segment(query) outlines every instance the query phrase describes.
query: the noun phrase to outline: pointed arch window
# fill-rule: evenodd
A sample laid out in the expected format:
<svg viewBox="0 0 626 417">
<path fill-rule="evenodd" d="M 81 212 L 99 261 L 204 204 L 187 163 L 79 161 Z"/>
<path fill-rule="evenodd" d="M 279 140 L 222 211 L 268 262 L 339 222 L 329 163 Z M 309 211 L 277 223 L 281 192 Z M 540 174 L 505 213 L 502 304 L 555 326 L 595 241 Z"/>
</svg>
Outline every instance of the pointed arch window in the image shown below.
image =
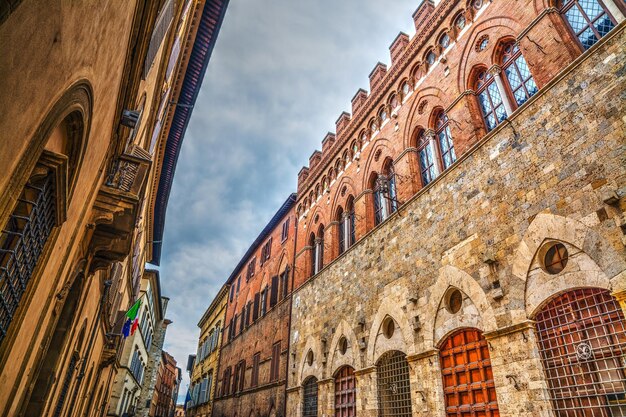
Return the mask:
<svg viewBox="0 0 626 417">
<path fill-rule="evenodd" d="M 445 112 L 443 110 L 437 115 L 435 125 L 436 129 L 435 133 L 437 138 L 442 162 L 444 170 L 451 166 L 456 161 L 456 157 L 448 118 Z"/>
<path fill-rule="evenodd" d="M 346 206 L 345 212 L 341 207 L 339 210 L 337 216 L 339 235 L 339 253 L 340 255 L 350 248 L 355 241 L 354 206 L 352 197 L 350 197 Z"/>
<path fill-rule="evenodd" d="M 397 199 L 395 173 L 390 163 L 389 163 L 387 168 L 380 174 L 379 173 L 375 180 L 374 189 L 374 204 L 375 224 L 377 225 L 384 221 L 393 213 L 397 210 Z"/>
<path fill-rule="evenodd" d="M 320 225 L 317 236 L 311 232 L 309 243 L 311 247 L 311 275 L 315 275 L 322 269 L 323 265 L 323 259 L 324 243 L 323 239 L 324 231 L 324 226 Z"/>
<path fill-rule="evenodd" d="M 432 142 L 427 135 L 426 137 L 424 130 L 419 135 L 417 144 L 418 148 L 420 173 L 422 181 L 422 185 L 425 186 L 437 177 L 437 170 L 434 150 L 432 146 Z"/>
<path fill-rule="evenodd" d="M 483 70 L 477 75 L 476 86 L 476 93 L 479 101 L 480 109 L 482 114 L 488 131 L 493 129 L 507 117 L 507 114 L 503 100 L 494 77 L 485 70 Z"/>
<path fill-rule="evenodd" d="M 597 0 L 566 0 L 562 2 L 561 12 L 582 46 L 584 50 L 588 49 L 615 27 L 615 22 L 603 4 Z"/>
<path fill-rule="evenodd" d="M 524 103 L 539 90 L 535 82 L 525 59 L 516 43 L 510 43 L 505 46 L 502 61 L 503 70 L 506 76 L 512 95 L 517 106 L 521 106 Z"/>
</svg>

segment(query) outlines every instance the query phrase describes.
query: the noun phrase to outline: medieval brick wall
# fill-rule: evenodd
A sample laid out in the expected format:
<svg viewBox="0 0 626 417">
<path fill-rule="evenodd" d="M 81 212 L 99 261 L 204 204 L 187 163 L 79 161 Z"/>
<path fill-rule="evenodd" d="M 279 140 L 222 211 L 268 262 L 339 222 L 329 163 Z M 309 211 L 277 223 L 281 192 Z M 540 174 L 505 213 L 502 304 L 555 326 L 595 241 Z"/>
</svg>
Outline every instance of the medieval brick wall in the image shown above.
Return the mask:
<svg viewBox="0 0 626 417">
<path fill-rule="evenodd" d="M 379 404 L 376 364 L 386 351 L 405 352 L 409 364 L 412 416 L 445 416 L 445 405 L 439 353 L 443 342 L 458 329 L 477 328 L 487 340 L 500 416 L 554 416 L 532 319 L 549 298 L 577 287 L 592 287 L 610 291 L 620 301 L 626 290 L 626 260 L 624 225 L 626 162 L 624 157 L 626 125 L 624 99 L 626 63 L 624 24 L 611 31 L 596 47 L 584 54 L 557 37 L 567 37 L 570 33 L 559 29 L 561 16 L 551 11 L 524 33 L 525 25 L 544 10 L 530 2 L 515 7 L 521 12 L 514 19 L 504 16 L 509 2 L 494 2 L 484 11 L 472 39 L 488 34 L 495 42 L 511 24 L 541 90 L 489 134 L 473 127 L 471 101 L 462 108 L 449 110 L 449 117 L 460 121 L 453 135 L 466 141 L 459 143 L 458 161 L 427 186 L 416 190 L 411 183 L 397 185 L 401 209 L 376 228 L 364 213 L 357 229 L 357 243 L 340 257 L 326 261 L 322 271 L 310 278 L 303 272 L 293 298 L 290 371 L 288 377 L 288 416 L 302 416 L 303 382 L 310 377 L 318 378 L 318 415 L 334 415 L 334 374 L 344 365 L 353 367 L 357 376 L 356 415 L 376 417 Z M 409 144 L 422 99 L 437 104 L 446 96 L 444 82 L 441 89 L 431 88 L 432 95 L 417 90 L 407 110 L 400 110 L 398 134 L 382 131 L 369 144 L 370 149 L 385 148 L 381 156 L 389 155 L 401 162 L 399 155 Z M 311 230 L 315 215 L 328 223 L 335 197 L 332 188 L 311 210 L 307 186 L 314 183 L 311 167 L 308 180 L 300 181 L 302 207 L 299 228 Z M 557 274 L 546 273 L 543 263 L 546 242 L 562 242 L 570 254 L 565 269 Z M 364 156 L 352 163 L 343 180 L 361 194 L 368 180 L 359 171 L 370 172 Z M 469 71 L 471 65 L 449 56 L 450 75 Z M 450 312 L 447 297 L 454 288 L 462 293 L 459 312 Z M 298 245 L 301 254 L 307 251 L 306 235 L 299 232 Z M 300 256 L 297 271 L 307 271 L 306 256 Z M 349 341 L 344 354 L 337 346 L 342 335 Z M 383 326 L 391 319 L 396 330 L 386 335 Z M 460 91 L 465 90 L 465 76 L 459 76 Z M 409 182 L 416 175 L 404 170 Z M 313 358 L 311 365 L 305 359 L 310 351 Z M 306 203 L 312 213 L 304 215 Z"/>
<path fill-rule="evenodd" d="M 246 415 L 285 416 L 285 392 L 289 331 L 289 323 L 293 274 L 293 254 L 296 234 L 294 202 L 296 196 L 291 196 L 260 235 L 233 273 L 229 281 L 230 289 L 220 352 L 216 391 L 212 414 L 218 417 L 229 417 Z M 236 370 L 241 363 L 245 363 L 243 385 L 234 388 Z M 259 359 L 257 383 L 252 383 L 253 366 L 256 354 Z M 278 354 L 277 367 L 272 374 L 272 357 Z M 254 266 L 254 274 L 248 276 L 248 268 L 252 262 Z M 272 294 L 276 291 L 275 304 L 272 304 Z M 225 373 L 228 368 L 230 372 L 229 379 Z M 288 227 L 282 229 L 286 222 Z"/>
</svg>

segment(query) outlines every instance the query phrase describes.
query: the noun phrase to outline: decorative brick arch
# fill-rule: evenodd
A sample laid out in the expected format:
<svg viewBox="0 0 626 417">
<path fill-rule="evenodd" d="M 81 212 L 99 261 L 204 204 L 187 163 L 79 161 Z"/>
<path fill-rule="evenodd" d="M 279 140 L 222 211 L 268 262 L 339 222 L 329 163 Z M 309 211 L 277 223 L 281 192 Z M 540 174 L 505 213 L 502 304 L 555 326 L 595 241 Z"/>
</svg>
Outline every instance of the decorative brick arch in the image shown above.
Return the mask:
<svg viewBox="0 0 626 417">
<path fill-rule="evenodd" d="M 371 366 L 376 364 L 380 356 L 386 352 L 392 350 L 397 350 L 409 354 L 415 352 L 415 347 L 410 324 L 408 318 L 399 303 L 387 299 L 382 303 L 373 319 L 368 340 L 366 362 L 365 366 Z M 380 349 L 377 349 L 377 344 L 381 336 L 383 338 L 386 336 L 381 335 L 381 328 L 384 321 L 388 317 L 394 320 L 397 327 L 396 332 L 392 339 L 387 339 L 388 343 L 383 346 L 379 343 Z M 396 340 L 396 335 L 400 335 Z"/>
<path fill-rule="evenodd" d="M 449 103 L 442 101 L 441 97 L 446 97 L 442 90 L 436 87 L 430 86 L 419 91 L 411 105 L 404 128 L 403 141 L 403 145 L 404 149 L 409 148 L 414 146 L 414 142 L 415 126 L 428 126 L 429 115 L 432 109 L 437 106 L 444 108 L 446 108 Z M 419 109 L 423 104 L 425 107 L 423 114 L 419 114 Z"/>
<path fill-rule="evenodd" d="M 384 163 L 387 158 L 393 159 L 392 151 L 393 149 L 391 142 L 385 138 L 379 138 L 372 143 L 372 147 L 369 153 L 367 160 L 364 165 L 362 171 L 363 173 L 361 178 L 362 184 L 361 190 L 365 190 L 370 188 L 369 184 L 371 175 L 374 172 L 379 172 L 382 170 Z M 376 162 L 375 157 L 379 150 L 381 151 L 378 159 Z"/>
<path fill-rule="evenodd" d="M 318 381 L 323 379 L 323 367 L 320 360 L 322 352 L 320 341 L 315 339 L 311 336 L 309 336 L 302 352 L 302 355 L 300 359 L 300 367 L 299 380 L 295 382 L 299 387 L 308 377 L 315 377 Z M 309 366 L 306 362 L 306 358 L 309 351 L 312 351 L 314 356 L 313 364 Z"/>
<path fill-rule="evenodd" d="M 501 38 L 503 33 L 508 33 L 512 36 L 521 33 L 524 28 L 517 20 L 513 19 L 509 16 L 495 16 L 477 23 L 473 26 L 468 34 L 468 42 L 465 43 L 461 59 L 459 63 L 457 76 L 458 94 L 471 89 L 470 71 L 478 64 L 491 65 L 491 58 L 492 54 L 487 51 L 483 53 L 477 53 L 474 49 L 475 44 L 480 37 L 487 34 L 493 34 L 493 39 L 490 39 L 488 49 L 492 51 L 497 41 L 496 34 L 498 34 L 497 39 Z"/>
<path fill-rule="evenodd" d="M 331 202 L 331 209 L 330 213 L 334 216 L 339 206 L 343 207 L 345 209 L 346 202 L 350 195 L 355 196 L 362 190 L 357 190 L 357 188 L 354 179 L 343 174 L 340 180 L 336 185 Z M 344 196 L 341 196 L 341 191 L 344 186 L 348 189 Z"/>
<path fill-rule="evenodd" d="M 312 212 L 307 215 L 308 219 L 307 218 L 306 228 L 305 230 L 307 235 L 312 232 L 317 235 L 317 231 L 320 224 L 327 224 L 328 222 L 325 216 L 326 212 L 318 203 Z M 314 218 L 315 220 L 316 215 L 319 215 L 319 219 L 317 223 L 314 223 Z"/>
<path fill-rule="evenodd" d="M 336 329 L 330 345 L 329 356 L 330 373 L 334 375 L 337 370 L 346 365 L 356 369 L 364 367 L 359 350 L 358 340 L 353 330 L 345 320 L 342 320 Z M 338 353 L 338 343 L 342 336 L 346 338 L 348 342 L 348 348 L 345 354 L 342 355 Z"/>
<path fill-rule="evenodd" d="M 424 350 L 432 349 L 436 346 L 435 333 L 435 325 L 440 307 L 448 290 L 452 287 L 457 288 L 470 299 L 479 312 L 483 327 L 482 332 L 494 331 L 498 328 L 493 309 L 483 289 L 473 277 L 466 272 L 450 265 L 442 267 L 439 271 L 439 276 L 436 282 L 430 289 L 429 300 L 439 300 L 438 304 L 428 303 L 425 309 L 426 311 L 420 316 L 424 318 Z M 445 338 L 449 332 L 442 336 Z"/>
<path fill-rule="evenodd" d="M 512 265 L 512 274 L 515 279 L 511 292 L 524 300 L 525 314 L 530 318 L 540 305 L 542 301 L 548 299 L 553 295 L 574 288 L 591 286 L 615 291 L 626 288 L 626 262 L 604 238 L 595 231 L 577 220 L 552 214 L 542 213 L 534 218 L 518 247 Z M 545 242 L 550 240 L 560 241 L 580 250 L 584 255 L 589 257 L 589 267 L 582 270 L 556 275 L 546 275 L 541 279 L 530 282 L 528 277 L 538 253 Z"/>
</svg>

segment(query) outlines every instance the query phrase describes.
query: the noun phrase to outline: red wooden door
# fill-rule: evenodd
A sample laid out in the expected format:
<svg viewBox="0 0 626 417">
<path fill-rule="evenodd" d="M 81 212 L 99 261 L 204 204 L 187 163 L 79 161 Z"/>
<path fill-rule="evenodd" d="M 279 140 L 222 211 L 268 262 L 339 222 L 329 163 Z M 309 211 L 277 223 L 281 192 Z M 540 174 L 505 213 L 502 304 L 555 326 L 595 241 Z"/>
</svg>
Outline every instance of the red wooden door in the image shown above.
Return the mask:
<svg viewBox="0 0 626 417">
<path fill-rule="evenodd" d="M 443 342 L 440 348 L 440 355 L 447 417 L 499 417 L 499 414 L 487 342 L 478 329 L 463 329 L 452 334 Z"/>
<path fill-rule="evenodd" d="M 626 375 L 625 371 L 626 351 L 626 323 L 620 306 L 607 290 L 587 288 L 570 291 L 555 297 L 545 305 L 537 315 L 536 320 L 537 339 L 556 417 L 626 417 Z"/>
<path fill-rule="evenodd" d="M 335 376 L 335 417 L 356 417 L 356 382 L 353 369 L 349 366 L 343 366 Z"/>
</svg>

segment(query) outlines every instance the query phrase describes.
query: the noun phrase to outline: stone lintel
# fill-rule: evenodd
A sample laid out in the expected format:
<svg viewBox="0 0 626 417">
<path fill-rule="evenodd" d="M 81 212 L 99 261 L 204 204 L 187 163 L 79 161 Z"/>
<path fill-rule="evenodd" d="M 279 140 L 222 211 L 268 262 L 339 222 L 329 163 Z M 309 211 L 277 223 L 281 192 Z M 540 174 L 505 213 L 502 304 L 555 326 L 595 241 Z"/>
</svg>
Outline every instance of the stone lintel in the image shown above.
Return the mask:
<svg viewBox="0 0 626 417">
<path fill-rule="evenodd" d="M 422 359 L 428 358 L 433 356 L 437 356 L 439 353 L 439 349 L 431 349 L 426 351 L 415 354 L 409 355 L 408 354 L 406 358 L 408 363 L 410 363 L 418 361 Z"/>
<path fill-rule="evenodd" d="M 372 373 L 376 370 L 376 366 L 371 366 L 359 370 L 355 370 L 354 372 L 355 376 L 359 376 L 366 375 Z"/>
<path fill-rule="evenodd" d="M 492 331 L 483 333 L 486 340 L 491 340 L 499 338 L 507 335 L 525 331 L 525 330 L 532 329 L 534 330 L 535 325 L 535 321 L 531 320 L 527 320 L 522 322 L 505 327 Z"/>
</svg>

